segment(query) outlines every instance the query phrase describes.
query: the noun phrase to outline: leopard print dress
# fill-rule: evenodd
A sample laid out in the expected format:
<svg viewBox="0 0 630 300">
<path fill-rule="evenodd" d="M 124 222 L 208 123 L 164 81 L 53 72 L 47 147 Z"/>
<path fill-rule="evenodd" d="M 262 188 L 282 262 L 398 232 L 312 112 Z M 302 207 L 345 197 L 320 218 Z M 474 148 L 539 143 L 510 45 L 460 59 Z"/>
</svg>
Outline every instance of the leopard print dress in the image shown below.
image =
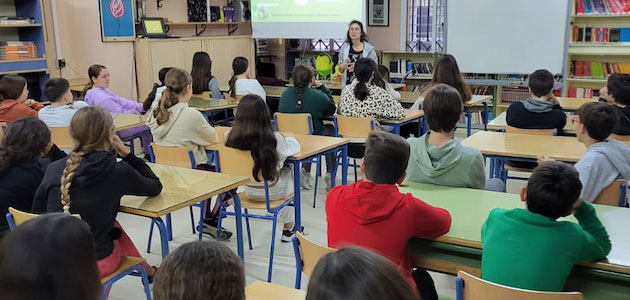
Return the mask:
<svg viewBox="0 0 630 300">
<path fill-rule="evenodd" d="M 354 92 L 357 83 L 356 81 L 342 89 L 341 99 L 338 108 L 338 114 L 350 117 L 375 118 L 376 126 L 379 126 L 379 120 L 388 119 L 400 120 L 405 118 L 406 114 L 401 104 L 384 89 L 383 89 L 374 85 L 368 85 L 369 92 L 369 96 L 363 101 L 356 98 Z"/>
</svg>

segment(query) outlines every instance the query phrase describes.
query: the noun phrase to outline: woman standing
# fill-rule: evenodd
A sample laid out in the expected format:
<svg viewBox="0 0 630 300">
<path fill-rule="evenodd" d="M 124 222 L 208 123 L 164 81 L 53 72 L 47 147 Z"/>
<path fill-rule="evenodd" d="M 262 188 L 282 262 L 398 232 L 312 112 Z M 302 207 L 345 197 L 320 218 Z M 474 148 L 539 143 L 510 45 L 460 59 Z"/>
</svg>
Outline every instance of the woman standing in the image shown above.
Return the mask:
<svg viewBox="0 0 630 300">
<path fill-rule="evenodd" d="M 369 58 L 378 64 L 378 60 L 374 46 L 368 43 L 368 37 L 364 30 L 363 24 L 360 21 L 354 20 L 350 22 L 349 29 L 347 33 L 346 43 L 341 47 L 340 51 L 338 64 L 340 72 L 343 72 L 342 84 L 342 88 L 351 83 L 354 73 L 354 66 L 356 61 L 361 58 Z"/>
</svg>

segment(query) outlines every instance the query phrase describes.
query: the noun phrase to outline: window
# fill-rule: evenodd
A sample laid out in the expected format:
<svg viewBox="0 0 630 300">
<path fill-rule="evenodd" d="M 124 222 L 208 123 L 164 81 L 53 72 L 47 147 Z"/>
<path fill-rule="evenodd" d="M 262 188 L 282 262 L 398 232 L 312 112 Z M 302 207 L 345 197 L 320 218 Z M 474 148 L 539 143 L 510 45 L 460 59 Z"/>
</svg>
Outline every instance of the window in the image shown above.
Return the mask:
<svg viewBox="0 0 630 300">
<path fill-rule="evenodd" d="M 445 0 L 408 0 L 407 17 L 407 33 L 406 50 L 416 52 L 444 52 L 444 33 L 443 28 L 444 18 Z"/>
<path fill-rule="evenodd" d="M 331 43 L 332 45 L 333 51 L 338 51 L 341 47 L 345 41 L 345 39 L 332 39 L 318 38 L 314 38 L 316 39 L 311 39 L 311 47 L 313 50 L 320 51 L 328 51 L 332 50 L 330 49 Z"/>
</svg>

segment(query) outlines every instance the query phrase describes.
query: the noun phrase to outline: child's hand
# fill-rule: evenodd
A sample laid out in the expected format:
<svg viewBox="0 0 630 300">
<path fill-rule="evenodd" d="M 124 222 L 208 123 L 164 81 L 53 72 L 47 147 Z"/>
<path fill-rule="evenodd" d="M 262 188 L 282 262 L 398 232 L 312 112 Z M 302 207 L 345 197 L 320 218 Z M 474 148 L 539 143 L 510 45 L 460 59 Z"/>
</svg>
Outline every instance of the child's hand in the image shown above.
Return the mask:
<svg viewBox="0 0 630 300">
<path fill-rule="evenodd" d="M 318 88 L 321 86 L 322 86 L 322 84 L 318 79 L 317 81 L 314 77 L 313 80 L 313 87 Z"/>
<path fill-rule="evenodd" d="M 537 161 L 539 164 L 546 161 L 555 161 L 555 160 L 547 156 L 538 156 L 537 159 Z"/>
<path fill-rule="evenodd" d="M 124 144 L 121 139 L 117 135 L 113 134 L 111 142 L 112 146 L 119 156 L 124 157 L 126 157 L 130 152 L 130 151 Z"/>
<path fill-rule="evenodd" d="M 22 103 L 30 107 L 37 102 L 38 101 L 36 101 L 32 99 L 28 99 L 26 100 Z"/>
</svg>

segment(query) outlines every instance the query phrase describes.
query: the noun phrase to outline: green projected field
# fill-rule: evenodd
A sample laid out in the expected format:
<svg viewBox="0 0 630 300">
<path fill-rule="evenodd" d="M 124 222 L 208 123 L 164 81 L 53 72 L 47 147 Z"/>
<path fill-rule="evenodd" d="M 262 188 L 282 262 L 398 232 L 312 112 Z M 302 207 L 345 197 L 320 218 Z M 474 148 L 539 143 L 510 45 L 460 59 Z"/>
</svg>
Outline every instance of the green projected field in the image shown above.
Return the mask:
<svg viewBox="0 0 630 300">
<path fill-rule="evenodd" d="M 252 0 L 252 19 L 256 22 L 348 22 L 354 19 L 361 19 L 362 11 L 362 0 Z"/>
</svg>

